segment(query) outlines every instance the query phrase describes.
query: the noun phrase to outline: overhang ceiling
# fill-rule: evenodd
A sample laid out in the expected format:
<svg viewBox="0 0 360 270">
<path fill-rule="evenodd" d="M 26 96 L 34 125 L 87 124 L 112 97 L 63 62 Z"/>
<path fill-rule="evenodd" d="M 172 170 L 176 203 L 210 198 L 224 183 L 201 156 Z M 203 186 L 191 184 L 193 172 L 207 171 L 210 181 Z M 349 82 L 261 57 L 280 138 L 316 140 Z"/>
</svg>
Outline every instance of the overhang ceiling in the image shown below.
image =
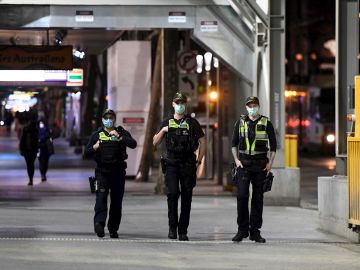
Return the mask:
<svg viewBox="0 0 360 270">
<path fill-rule="evenodd" d="M 66 34 L 63 39 L 62 45 L 71 45 L 75 48 L 83 50 L 88 54 L 100 54 L 121 36 L 122 32 L 117 30 L 93 29 L 67 29 Z M 0 45 L 55 45 L 55 36 L 59 29 L 52 29 L 47 31 L 45 30 L 0 30 Z"/>
</svg>

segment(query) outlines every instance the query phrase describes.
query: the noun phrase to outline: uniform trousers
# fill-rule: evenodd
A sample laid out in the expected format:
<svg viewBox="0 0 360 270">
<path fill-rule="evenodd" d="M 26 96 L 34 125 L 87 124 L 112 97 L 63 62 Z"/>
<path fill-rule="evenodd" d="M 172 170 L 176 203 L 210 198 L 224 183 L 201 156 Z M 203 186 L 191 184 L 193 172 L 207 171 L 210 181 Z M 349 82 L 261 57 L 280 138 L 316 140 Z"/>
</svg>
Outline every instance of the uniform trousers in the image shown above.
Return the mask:
<svg viewBox="0 0 360 270">
<path fill-rule="evenodd" d="M 108 222 L 107 227 L 110 232 L 116 232 L 119 228 L 121 220 L 122 214 L 122 202 L 124 193 L 125 179 L 126 170 L 120 167 L 115 169 L 105 170 L 97 168 L 95 172 L 96 181 L 97 181 L 98 188 L 96 192 L 96 200 L 95 207 L 94 224 L 99 223 L 105 226 L 108 210 L 108 204 L 107 202 L 108 196 L 110 193 L 110 206 Z"/>
<path fill-rule="evenodd" d="M 165 180 L 167 191 L 168 214 L 169 228 L 178 228 L 178 234 L 187 234 L 190 218 L 193 188 L 195 187 L 196 183 L 196 168 L 195 161 L 188 162 L 184 161 L 178 161 L 173 164 L 168 162 L 165 175 Z M 180 220 L 178 217 L 178 200 L 181 196 L 181 205 Z"/>
<path fill-rule="evenodd" d="M 262 226 L 263 218 L 262 220 L 263 208 L 263 184 L 266 177 L 267 172 L 261 169 L 254 171 L 244 166 L 248 177 L 240 177 L 240 174 L 238 172 L 236 184 L 237 188 L 237 217 L 238 231 L 241 232 L 258 232 Z M 249 192 L 250 182 L 252 185 L 252 196 L 251 200 L 250 213 L 249 212 Z M 265 164 L 268 161 L 258 161 Z M 243 169 L 237 168 L 241 171 Z"/>
</svg>

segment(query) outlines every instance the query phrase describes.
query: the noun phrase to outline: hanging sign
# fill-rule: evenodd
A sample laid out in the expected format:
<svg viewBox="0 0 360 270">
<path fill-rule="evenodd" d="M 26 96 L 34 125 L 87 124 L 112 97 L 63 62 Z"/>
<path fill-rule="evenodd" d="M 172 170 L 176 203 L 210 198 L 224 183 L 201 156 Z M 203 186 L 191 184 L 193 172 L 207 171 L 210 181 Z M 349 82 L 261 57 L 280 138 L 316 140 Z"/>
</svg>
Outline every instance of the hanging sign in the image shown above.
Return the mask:
<svg viewBox="0 0 360 270">
<path fill-rule="evenodd" d="M 186 23 L 186 13 L 184 12 L 169 12 L 168 21 L 170 23 Z"/>
<path fill-rule="evenodd" d="M 200 26 L 200 31 L 203 32 L 217 32 L 218 30 L 218 22 L 216 21 L 201 21 Z"/>
<path fill-rule="evenodd" d="M 72 46 L 6 46 L 0 45 L 0 69 L 10 70 L 8 69 L 23 70 L 71 70 L 73 67 L 73 63 Z"/>
<path fill-rule="evenodd" d="M 75 21 L 78 22 L 93 22 L 94 20 L 94 18 L 93 11 L 89 10 L 81 10 L 77 11 L 76 12 Z"/>
</svg>

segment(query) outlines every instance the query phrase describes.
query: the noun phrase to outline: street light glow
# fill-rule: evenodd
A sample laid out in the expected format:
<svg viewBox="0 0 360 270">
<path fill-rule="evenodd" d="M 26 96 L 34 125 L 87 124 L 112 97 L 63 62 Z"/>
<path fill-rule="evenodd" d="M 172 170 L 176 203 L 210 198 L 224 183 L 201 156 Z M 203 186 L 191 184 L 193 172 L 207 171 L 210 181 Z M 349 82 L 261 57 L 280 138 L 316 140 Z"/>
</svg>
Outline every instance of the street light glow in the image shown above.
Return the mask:
<svg viewBox="0 0 360 270">
<path fill-rule="evenodd" d="M 209 95 L 210 100 L 214 102 L 217 101 L 219 96 L 217 91 L 211 91 Z"/>
</svg>

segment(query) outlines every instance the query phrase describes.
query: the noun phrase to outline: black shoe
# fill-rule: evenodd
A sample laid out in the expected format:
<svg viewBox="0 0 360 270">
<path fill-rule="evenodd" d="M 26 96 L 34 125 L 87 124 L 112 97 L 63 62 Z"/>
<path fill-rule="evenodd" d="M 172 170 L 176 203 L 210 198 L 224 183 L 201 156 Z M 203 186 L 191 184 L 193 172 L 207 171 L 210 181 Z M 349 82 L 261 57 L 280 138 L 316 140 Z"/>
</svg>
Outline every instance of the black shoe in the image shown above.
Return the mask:
<svg viewBox="0 0 360 270">
<path fill-rule="evenodd" d="M 267 240 L 263 238 L 260 234 L 260 232 L 255 232 L 257 233 L 252 233 L 251 232 L 250 237 L 249 239 L 258 243 L 265 243 L 266 241 Z"/>
<path fill-rule="evenodd" d="M 29 186 L 33 186 L 33 181 L 29 181 L 27 185 Z"/>
<path fill-rule="evenodd" d="M 109 232 L 110 238 L 114 238 L 115 239 L 119 238 L 119 236 L 117 232 Z"/>
<path fill-rule="evenodd" d="M 189 239 L 187 235 L 185 234 L 179 234 L 179 241 L 189 241 Z"/>
<path fill-rule="evenodd" d="M 94 229 L 96 234 L 97 234 L 98 237 L 103 238 L 105 236 L 104 227 L 101 223 L 95 223 Z"/>
<path fill-rule="evenodd" d="M 46 182 L 47 180 L 47 178 L 45 177 L 41 179 L 42 182 Z"/>
<path fill-rule="evenodd" d="M 168 238 L 171 239 L 177 239 L 177 229 L 175 228 L 169 228 Z"/>
<path fill-rule="evenodd" d="M 232 239 L 233 242 L 241 242 L 243 239 L 248 237 L 249 235 L 250 234 L 246 231 L 239 231 Z"/>
</svg>

